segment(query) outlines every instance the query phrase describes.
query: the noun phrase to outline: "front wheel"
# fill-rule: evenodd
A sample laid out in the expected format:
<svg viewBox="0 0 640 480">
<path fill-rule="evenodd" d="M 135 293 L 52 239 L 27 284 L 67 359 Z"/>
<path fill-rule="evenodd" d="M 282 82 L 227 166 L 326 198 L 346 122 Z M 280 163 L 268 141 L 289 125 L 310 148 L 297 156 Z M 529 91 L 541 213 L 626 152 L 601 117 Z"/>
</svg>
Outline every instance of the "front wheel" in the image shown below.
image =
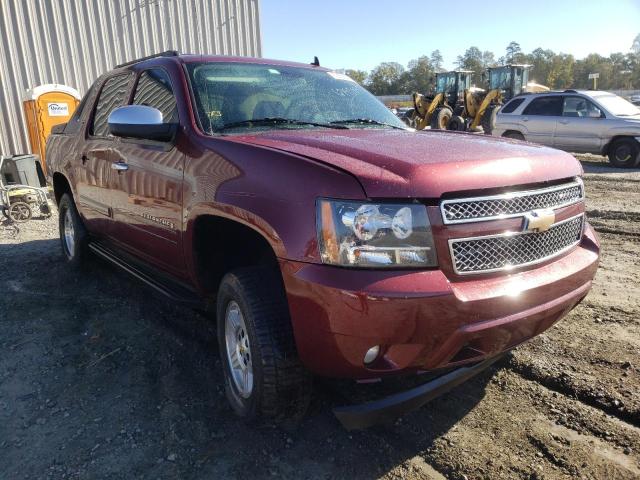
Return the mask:
<svg viewBox="0 0 640 480">
<path fill-rule="evenodd" d="M 509 131 L 503 134 L 503 138 L 508 138 L 523 141 L 525 141 L 525 137 L 519 132 L 511 131 Z"/>
<path fill-rule="evenodd" d="M 440 107 L 435 110 L 432 115 L 430 125 L 432 129 L 438 129 L 443 130 L 447 129 L 447 127 L 452 116 L 452 112 L 450 108 L 446 107 Z"/>
<path fill-rule="evenodd" d="M 631 168 L 636 166 L 640 161 L 640 146 L 637 141 L 631 138 L 624 138 L 614 141 L 610 146 L 608 155 L 610 163 L 614 166 L 620 168 Z"/>
<path fill-rule="evenodd" d="M 306 411 L 311 395 L 311 376 L 298 359 L 286 298 L 279 273 L 275 268 L 253 267 L 240 269 L 227 274 L 221 282 L 217 299 L 217 324 L 219 349 L 224 370 L 226 396 L 235 413 L 248 420 L 262 417 L 278 422 L 295 421 L 301 418 Z"/>
<path fill-rule="evenodd" d="M 58 207 L 59 215 L 59 231 L 62 249 L 65 260 L 74 267 L 78 267 L 84 263 L 88 253 L 88 236 L 82 220 L 79 215 L 72 197 L 68 194 L 64 194 L 61 199 Z"/>
<path fill-rule="evenodd" d="M 485 135 L 491 135 L 495 127 L 496 121 L 497 113 L 500 108 L 500 105 L 490 105 L 485 111 L 482 117 L 481 121 L 481 125 Z"/>
<path fill-rule="evenodd" d="M 447 129 L 453 131 L 464 131 L 466 130 L 466 126 L 465 121 L 463 117 L 459 115 L 453 115 L 450 120 L 447 126 Z"/>
</svg>

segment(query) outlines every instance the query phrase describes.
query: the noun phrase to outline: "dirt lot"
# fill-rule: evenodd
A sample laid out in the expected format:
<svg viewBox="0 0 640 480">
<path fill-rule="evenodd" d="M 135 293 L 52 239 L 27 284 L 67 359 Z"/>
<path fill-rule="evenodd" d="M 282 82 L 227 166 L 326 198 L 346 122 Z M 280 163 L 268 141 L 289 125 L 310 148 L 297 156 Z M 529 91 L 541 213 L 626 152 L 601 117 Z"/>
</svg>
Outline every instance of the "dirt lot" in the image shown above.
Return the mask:
<svg viewBox="0 0 640 480">
<path fill-rule="evenodd" d="M 549 332 L 514 351 L 512 355 L 488 372 L 390 426 L 349 433 L 342 429 L 330 412 L 330 406 L 345 402 L 333 385 L 318 381 L 310 414 L 296 432 L 261 425 L 245 425 L 232 415 L 223 396 L 222 380 L 210 322 L 202 316 L 173 307 L 140 284 L 107 265 L 96 261 L 90 274 L 74 274 L 61 264 L 55 220 L 34 220 L 16 230 L 0 224 L 0 427 L 0 478 L 265 478 L 482 478 L 590 478 L 615 479 L 640 478 L 640 170 L 622 172 L 606 167 L 599 157 L 581 157 L 587 173 L 588 218 L 600 233 L 603 249 L 602 264 L 592 292 L 580 306 Z"/>
</svg>

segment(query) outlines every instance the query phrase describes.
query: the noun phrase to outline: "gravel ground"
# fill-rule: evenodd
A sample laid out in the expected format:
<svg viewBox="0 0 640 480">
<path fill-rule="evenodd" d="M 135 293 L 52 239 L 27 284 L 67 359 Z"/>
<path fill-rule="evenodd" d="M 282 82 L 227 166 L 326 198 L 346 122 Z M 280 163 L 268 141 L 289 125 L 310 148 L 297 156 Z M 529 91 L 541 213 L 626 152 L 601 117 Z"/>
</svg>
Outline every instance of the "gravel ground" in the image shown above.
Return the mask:
<svg viewBox="0 0 640 480">
<path fill-rule="evenodd" d="M 36 219 L 18 228 L 0 224 L 0 285 L 3 291 L 0 304 L 0 478 L 203 478 L 238 477 L 327 478 L 536 479 L 585 478 L 628 479 L 640 477 L 640 233 L 640 170 L 622 171 L 608 168 L 599 156 L 580 156 L 586 172 L 588 218 L 600 233 L 603 248 L 602 265 L 592 291 L 582 304 L 550 331 L 515 350 L 512 355 L 484 374 L 393 424 L 353 433 L 343 430 L 330 413 L 330 406 L 345 402 L 334 384 L 317 381 L 310 413 L 297 430 L 287 431 L 262 424 L 248 425 L 236 419 L 226 404 L 211 322 L 203 316 L 176 308 L 128 276 L 96 260 L 85 274 L 70 272 L 60 261 L 56 219 Z"/>
</svg>

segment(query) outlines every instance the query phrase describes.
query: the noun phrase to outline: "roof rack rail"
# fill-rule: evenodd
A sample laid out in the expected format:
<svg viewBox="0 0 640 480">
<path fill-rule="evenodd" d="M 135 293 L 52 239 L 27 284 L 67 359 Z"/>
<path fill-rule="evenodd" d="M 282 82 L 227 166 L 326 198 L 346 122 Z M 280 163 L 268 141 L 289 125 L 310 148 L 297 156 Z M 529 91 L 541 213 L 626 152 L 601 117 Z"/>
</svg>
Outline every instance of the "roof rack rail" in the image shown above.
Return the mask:
<svg viewBox="0 0 640 480">
<path fill-rule="evenodd" d="M 178 56 L 180 53 L 174 50 L 170 50 L 140 58 L 127 62 L 117 65 L 113 68 L 119 68 L 138 63 L 142 61 L 148 60 L 154 58 L 161 57 L 165 57 Z"/>
<path fill-rule="evenodd" d="M 567 89 L 563 91 L 565 92 L 563 93 L 579 93 L 574 89 Z"/>
</svg>

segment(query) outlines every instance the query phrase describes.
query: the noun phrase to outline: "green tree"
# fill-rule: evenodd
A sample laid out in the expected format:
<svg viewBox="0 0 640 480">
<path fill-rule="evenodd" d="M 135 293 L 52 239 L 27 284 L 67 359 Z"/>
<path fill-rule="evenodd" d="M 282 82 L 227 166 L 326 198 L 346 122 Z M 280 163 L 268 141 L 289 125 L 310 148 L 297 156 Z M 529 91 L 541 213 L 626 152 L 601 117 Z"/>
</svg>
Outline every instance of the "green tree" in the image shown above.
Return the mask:
<svg viewBox="0 0 640 480">
<path fill-rule="evenodd" d="M 530 76 L 530 81 L 544 85 L 551 86 L 550 84 L 549 75 L 553 59 L 556 54 L 552 50 L 546 49 L 538 48 L 524 57 L 524 62 L 532 65 Z"/>
<path fill-rule="evenodd" d="M 430 61 L 432 67 L 435 72 L 440 72 L 443 68 L 443 57 L 439 49 L 437 49 L 431 52 Z"/>
<path fill-rule="evenodd" d="M 347 69 L 345 72 L 346 76 L 347 75 L 352 79 L 361 85 L 365 85 L 368 75 L 366 71 L 361 70 Z"/>
<path fill-rule="evenodd" d="M 516 63 L 521 63 L 523 55 L 522 50 L 519 44 L 512 40 L 506 48 L 505 62 L 511 64 Z"/>
<path fill-rule="evenodd" d="M 383 62 L 372 70 L 368 78 L 367 87 L 374 95 L 386 95 L 397 94 L 400 86 L 400 82 L 402 75 L 405 71 L 404 67 L 400 64 L 396 62 Z"/>
<path fill-rule="evenodd" d="M 466 50 L 464 54 L 457 57 L 456 64 L 460 69 L 470 70 L 474 72 L 472 79 L 472 84 L 479 86 L 482 84 L 482 77 L 484 69 L 483 55 L 479 48 L 472 46 Z"/>
<path fill-rule="evenodd" d="M 592 73 L 599 73 L 599 78 L 597 81 L 597 88 L 600 90 L 610 89 L 617 82 L 614 77 L 613 66 L 609 59 L 598 54 L 590 54 L 583 59 L 576 61 L 574 73 L 574 86 L 578 88 L 593 88 L 593 80 L 589 79 L 588 75 Z"/>
<path fill-rule="evenodd" d="M 482 51 L 482 61 L 483 69 L 485 69 L 488 67 L 492 67 L 497 65 L 493 52 L 488 51 L 484 51 L 483 53 Z"/>
<path fill-rule="evenodd" d="M 400 90 L 398 93 L 407 94 L 415 92 L 424 93 L 428 93 L 433 84 L 434 74 L 435 74 L 433 65 L 429 57 L 425 56 L 422 56 L 417 59 L 411 60 L 408 64 L 408 70 L 402 75 L 400 85 L 399 84 Z"/>
<path fill-rule="evenodd" d="M 631 47 L 632 52 L 639 56 L 640 56 L 640 34 L 638 34 L 635 38 Z"/>
</svg>

